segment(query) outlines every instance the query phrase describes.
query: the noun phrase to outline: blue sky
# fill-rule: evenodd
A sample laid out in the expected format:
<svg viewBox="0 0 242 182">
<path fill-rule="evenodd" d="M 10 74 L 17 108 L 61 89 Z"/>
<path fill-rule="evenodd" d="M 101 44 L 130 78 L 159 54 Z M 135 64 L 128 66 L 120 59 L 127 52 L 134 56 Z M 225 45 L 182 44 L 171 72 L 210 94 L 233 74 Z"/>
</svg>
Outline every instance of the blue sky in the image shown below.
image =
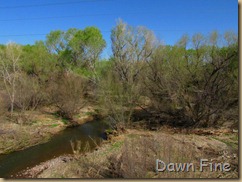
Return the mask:
<svg viewBox="0 0 242 182">
<path fill-rule="evenodd" d="M 228 30 L 238 33 L 238 1 L 234 0 L 144 0 L 20 0 L 10 0 L 6 1 L 0 1 L 0 21 L 1 25 L 0 32 L 0 44 L 4 44 L 10 41 L 13 41 L 22 44 L 32 44 L 38 40 L 45 40 L 45 34 L 53 30 L 66 30 L 70 28 L 78 28 L 82 29 L 88 26 L 95 26 L 100 29 L 108 45 L 107 49 L 103 53 L 104 58 L 111 55 L 110 42 L 110 30 L 115 26 L 117 19 L 120 18 L 129 24 L 134 26 L 141 25 L 153 30 L 156 35 L 159 39 L 167 44 L 173 45 L 184 33 L 191 35 L 198 32 L 206 34 L 214 30 L 223 33 Z"/>
</svg>

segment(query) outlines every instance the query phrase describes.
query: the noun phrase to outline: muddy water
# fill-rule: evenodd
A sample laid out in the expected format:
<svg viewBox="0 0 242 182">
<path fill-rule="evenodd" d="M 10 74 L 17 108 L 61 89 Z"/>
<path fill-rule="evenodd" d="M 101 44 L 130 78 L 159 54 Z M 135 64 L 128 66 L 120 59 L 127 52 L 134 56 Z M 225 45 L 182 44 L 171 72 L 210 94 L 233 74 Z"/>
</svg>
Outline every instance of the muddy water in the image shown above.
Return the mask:
<svg viewBox="0 0 242 182">
<path fill-rule="evenodd" d="M 106 128 L 107 130 L 107 126 L 104 122 L 98 121 L 93 121 L 84 124 L 78 127 L 68 128 L 56 135 L 49 141 L 46 143 L 34 146 L 21 151 L 14 152 L 6 155 L 0 155 L 0 178 L 9 178 L 14 177 L 15 174 L 23 170 L 34 166 L 40 163 L 65 154 L 72 154 L 73 152 L 71 146 L 70 141 L 74 141 L 81 140 L 82 145 L 82 149 L 84 149 L 84 145 L 89 141 L 90 149 L 94 149 L 105 137 L 104 132 Z"/>
</svg>

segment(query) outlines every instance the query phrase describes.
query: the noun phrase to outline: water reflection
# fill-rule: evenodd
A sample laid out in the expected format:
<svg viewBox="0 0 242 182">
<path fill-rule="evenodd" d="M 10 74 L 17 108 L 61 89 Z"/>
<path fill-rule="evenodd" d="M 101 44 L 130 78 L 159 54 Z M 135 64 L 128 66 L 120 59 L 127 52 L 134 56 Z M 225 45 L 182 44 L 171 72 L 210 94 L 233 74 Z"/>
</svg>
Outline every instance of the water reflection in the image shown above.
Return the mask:
<svg viewBox="0 0 242 182">
<path fill-rule="evenodd" d="M 28 167 L 32 167 L 40 163 L 61 155 L 66 154 L 71 154 L 73 153 L 70 141 L 81 141 L 83 145 L 81 145 L 81 150 L 84 150 L 84 143 L 89 143 L 91 149 L 95 148 L 97 143 L 98 144 L 101 142 L 102 138 L 105 139 L 104 131 L 107 129 L 107 125 L 102 122 L 98 121 L 92 121 L 77 127 L 72 128 L 68 128 L 52 138 L 49 142 L 32 147 L 29 148 L 22 151 L 15 152 L 5 155 L 0 155 L 0 178 L 7 178 L 11 175 L 16 173 L 27 168 Z"/>
</svg>

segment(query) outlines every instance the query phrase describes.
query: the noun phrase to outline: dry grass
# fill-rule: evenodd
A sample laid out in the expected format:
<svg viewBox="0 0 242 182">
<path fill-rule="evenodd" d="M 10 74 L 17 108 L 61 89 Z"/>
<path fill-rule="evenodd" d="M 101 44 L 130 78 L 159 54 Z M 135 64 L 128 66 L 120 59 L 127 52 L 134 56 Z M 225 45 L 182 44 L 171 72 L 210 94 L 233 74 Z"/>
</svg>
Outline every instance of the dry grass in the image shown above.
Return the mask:
<svg viewBox="0 0 242 182">
<path fill-rule="evenodd" d="M 62 118 L 54 114 L 58 110 L 54 107 L 42 108 L 38 111 L 26 111 L 21 114 L 18 112 L 14 112 L 13 116 L 10 118 L 4 115 L 0 115 L 0 154 L 8 153 L 14 151 L 20 150 L 37 144 L 46 142 L 50 137 L 56 134 L 67 127 L 68 122 Z M 80 124 L 93 120 L 92 114 L 95 114 L 94 109 L 89 106 L 84 108 L 76 115 L 75 120 Z"/>
<path fill-rule="evenodd" d="M 128 130 L 127 132 L 113 137 L 111 141 L 102 145 L 99 149 L 92 152 L 82 153 L 77 152 L 73 160 L 66 162 L 58 162 L 36 176 L 42 178 L 238 178 L 238 158 L 234 156 L 234 150 L 223 142 L 210 137 L 194 135 L 178 134 L 171 134 L 163 132 L 153 132 L 133 130 Z M 222 172 L 210 172 L 206 170 L 203 172 L 199 172 L 199 170 L 187 172 L 167 172 L 167 171 L 156 173 L 155 164 L 155 160 L 158 159 L 162 160 L 166 163 L 172 162 L 175 163 L 194 163 L 195 166 L 199 166 L 198 163 L 201 158 L 208 159 L 213 162 L 227 162 L 231 164 L 231 172 L 224 173 Z M 224 140 L 225 135 L 221 136 Z"/>
<path fill-rule="evenodd" d="M 0 154 L 8 153 L 13 151 L 25 149 L 26 148 L 37 144 L 46 142 L 51 136 L 57 133 L 65 128 L 61 120 L 50 115 L 44 114 L 36 111 L 30 115 L 32 115 L 31 121 L 27 123 L 23 123 L 19 124 L 10 120 L 9 121 L 7 117 L 1 117 L 0 120 Z"/>
<path fill-rule="evenodd" d="M 150 135 L 134 135 L 130 138 L 126 139 L 122 148 L 120 155 L 109 158 L 112 172 L 112 177 L 117 178 L 188 178 L 209 178 L 228 177 L 228 175 L 232 178 L 238 177 L 238 159 L 231 160 L 235 153 L 231 153 L 229 146 L 222 142 L 204 136 L 190 135 L 183 135 L 181 134 L 173 135 L 158 133 L 153 133 Z M 163 161 L 167 164 L 171 162 L 174 163 L 193 163 L 195 167 L 200 167 L 199 166 L 200 159 L 208 159 L 214 162 L 228 162 L 232 165 L 232 170 L 230 173 L 216 172 L 211 172 L 207 170 L 200 172 L 197 168 L 195 172 L 192 171 L 188 172 L 169 172 L 167 171 L 156 173 L 155 164 L 155 159 L 159 159 Z"/>
</svg>

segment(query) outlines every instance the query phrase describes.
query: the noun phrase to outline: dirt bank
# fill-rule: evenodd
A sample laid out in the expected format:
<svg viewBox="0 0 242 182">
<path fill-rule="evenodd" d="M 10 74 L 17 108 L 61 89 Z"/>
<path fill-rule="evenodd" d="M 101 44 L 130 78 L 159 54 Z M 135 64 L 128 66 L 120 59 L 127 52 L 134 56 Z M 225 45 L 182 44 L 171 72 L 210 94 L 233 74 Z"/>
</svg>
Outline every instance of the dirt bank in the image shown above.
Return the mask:
<svg viewBox="0 0 242 182">
<path fill-rule="evenodd" d="M 9 120 L 5 117 L 0 117 L 0 154 L 4 154 L 24 149 L 38 144 L 47 142 L 52 136 L 58 133 L 63 130 L 72 124 L 69 121 L 62 118 L 57 115 L 55 109 L 48 108 L 44 108 L 38 111 L 34 111 L 27 113 L 29 121 L 17 121 Z M 95 110 L 89 106 L 82 109 L 79 114 L 75 116 L 75 119 L 79 125 L 94 119 L 93 115 L 95 115 Z"/>
<path fill-rule="evenodd" d="M 190 131 L 190 133 L 177 133 L 177 130 L 173 130 L 165 128 L 161 128 L 159 131 L 129 130 L 116 136 L 111 137 L 111 139 L 105 142 L 94 151 L 78 155 L 66 156 L 62 156 L 43 163 L 30 169 L 25 170 L 20 176 L 30 178 L 238 178 L 238 133 L 234 132 L 223 132 L 223 129 L 217 130 L 210 129 L 211 134 L 206 134 L 206 131 L 199 130 L 199 134 L 193 134 L 198 132 L 196 131 Z M 155 169 L 155 159 L 161 159 L 167 162 L 187 162 L 197 164 L 201 158 L 206 159 L 212 162 L 228 162 L 231 166 L 231 170 L 228 172 L 210 172 L 206 170 L 203 172 L 174 173 L 164 172 L 156 174 Z"/>
</svg>

